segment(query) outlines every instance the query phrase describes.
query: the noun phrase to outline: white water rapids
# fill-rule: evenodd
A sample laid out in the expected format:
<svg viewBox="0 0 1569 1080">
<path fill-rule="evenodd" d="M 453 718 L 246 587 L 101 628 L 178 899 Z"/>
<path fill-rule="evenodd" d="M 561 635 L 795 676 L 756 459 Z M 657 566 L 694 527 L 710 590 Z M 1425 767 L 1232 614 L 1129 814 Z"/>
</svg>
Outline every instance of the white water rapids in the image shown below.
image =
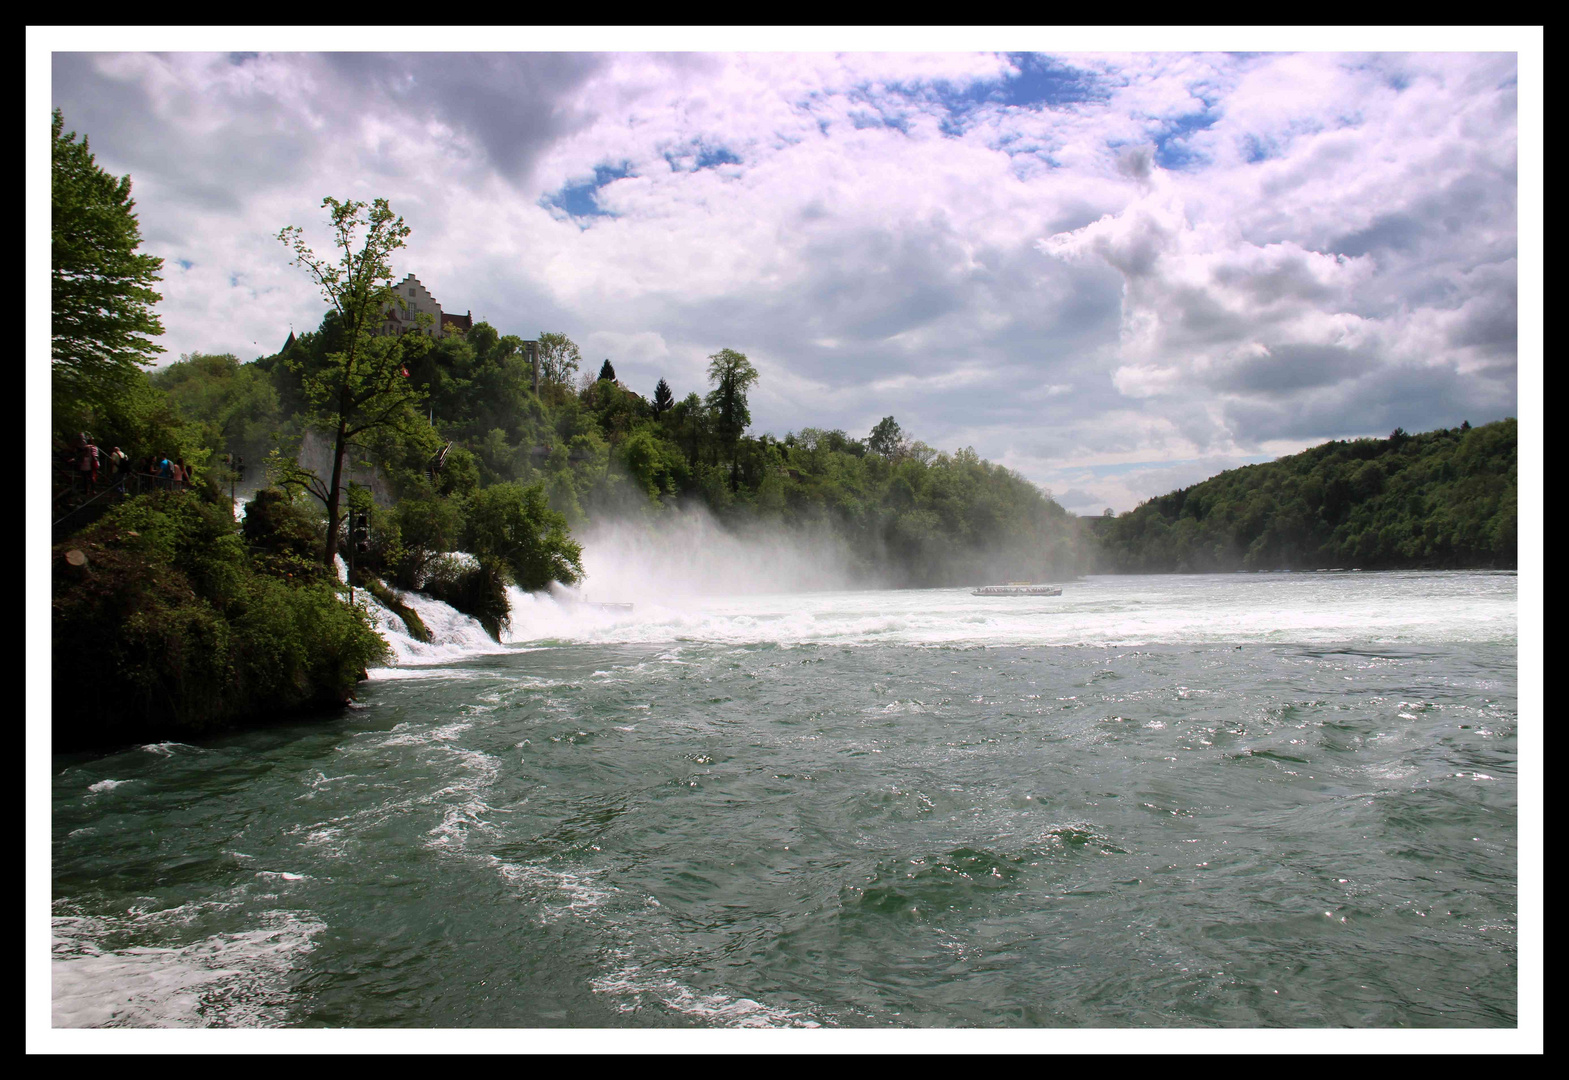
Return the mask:
<svg viewBox="0 0 1569 1080">
<path fill-rule="evenodd" d="M 657 645 L 687 641 L 788 646 L 812 643 L 937 646 L 1194 644 L 1367 641 L 1412 644 L 1464 641 L 1512 643 L 1516 637 L 1515 578 L 1511 575 L 1301 573 L 1293 574 L 1093 577 L 1065 583 L 1059 597 L 974 597 L 969 589 L 849 590 L 735 596 L 677 596 L 641 601 L 630 609 L 587 602 L 580 591 L 559 587 L 534 594 L 509 586 L 510 620 L 498 644 L 474 619 L 419 593 L 402 593 L 432 634 L 428 644 L 410 637 L 401 619 L 362 589 L 355 594 L 393 650 L 393 666 L 372 671 L 372 678 L 409 677 L 409 670 L 537 644 Z"/>
</svg>

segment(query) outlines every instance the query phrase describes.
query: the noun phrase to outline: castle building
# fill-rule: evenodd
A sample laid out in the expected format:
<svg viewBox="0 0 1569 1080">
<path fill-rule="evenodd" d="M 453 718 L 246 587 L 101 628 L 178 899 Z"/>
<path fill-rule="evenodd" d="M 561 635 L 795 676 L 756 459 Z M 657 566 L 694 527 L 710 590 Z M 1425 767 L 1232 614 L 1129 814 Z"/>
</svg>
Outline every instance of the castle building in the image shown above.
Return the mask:
<svg viewBox="0 0 1569 1080">
<path fill-rule="evenodd" d="M 394 287 L 394 293 L 402 303 L 390 303 L 384 307 L 380 333 L 388 335 L 400 334 L 418 328 L 418 315 L 425 314 L 431 316 L 431 323 L 422 330 L 429 336 L 439 338 L 455 333 L 460 335 L 473 328 L 472 311 L 462 315 L 444 313 L 438 301 L 413 274 L 408 274 L 404 280 Z"/>
<path fill-rule="evenodd" d="M 473 328 L 472 310 L 460 315 L 445 313 L 436 299 L 412 273 L 394 288 L 394 294 L 403 304 L 392 303 L 385 306 L 379 333 L 386 335 L 395 335 L 419 328 L 418 316 L 425 313 L 431 317 L 431 323 L 422 330 L 431 337 L 440 338 L 455 334 L 462 336 Z M 522 341 L 524 355 L 531 366 L 533 390 L 537 394 L 539 390 L 540 364 L 537 340 Z M 291 332 L 290 345 L 294 340 Z"/>
</svg>

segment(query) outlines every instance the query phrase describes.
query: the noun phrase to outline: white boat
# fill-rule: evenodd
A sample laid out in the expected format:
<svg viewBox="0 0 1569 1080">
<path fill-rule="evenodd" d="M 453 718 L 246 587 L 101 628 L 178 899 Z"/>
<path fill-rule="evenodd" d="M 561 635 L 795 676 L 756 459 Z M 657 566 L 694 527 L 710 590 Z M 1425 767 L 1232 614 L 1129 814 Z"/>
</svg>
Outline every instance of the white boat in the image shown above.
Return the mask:
<svg viewBox="0 0 1569 1080">
<path fill-rule="evenodd" d="M 1049 585 L 1038 585 L 1026 582 L 1011 582 L 1001 585 L 980 586 L 971 593 L 976 596 L 1059 596 L 1062 591 L 1060 587 Z"/>
</svg>

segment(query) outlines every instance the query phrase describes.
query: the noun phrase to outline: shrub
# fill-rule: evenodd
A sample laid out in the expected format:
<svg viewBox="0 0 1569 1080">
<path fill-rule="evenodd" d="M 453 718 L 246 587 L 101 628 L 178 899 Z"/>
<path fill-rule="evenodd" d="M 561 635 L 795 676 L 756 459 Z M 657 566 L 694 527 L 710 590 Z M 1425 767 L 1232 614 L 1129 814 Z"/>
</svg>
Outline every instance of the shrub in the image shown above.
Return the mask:
<svg viewBox="0 0 1569 1080">
<path fill-rule="evenodd" d="M 271 573 L 269 558 L 293 559 L 242 543 L 229 512 L 182 493 L 159 493 L 128 500 L 85 532 L 55 549 L 53 584 L 53 726 L 56 749 L 205 733 L 244 721 L 345 703 L 368 666 L 385 661 L 386 645 L 361 612 L 343 603 L 322 571 Z M 86 567 L 71 567 L 64 554 L 73 547 L 88 554 Z"/>
</svg>

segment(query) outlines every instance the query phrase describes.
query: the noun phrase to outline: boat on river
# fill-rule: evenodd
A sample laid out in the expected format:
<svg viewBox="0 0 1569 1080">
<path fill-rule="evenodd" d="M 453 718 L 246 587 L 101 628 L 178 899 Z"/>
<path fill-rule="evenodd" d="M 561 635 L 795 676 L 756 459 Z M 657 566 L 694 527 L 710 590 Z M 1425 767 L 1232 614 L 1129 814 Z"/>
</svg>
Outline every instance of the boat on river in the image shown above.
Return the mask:
<svg viewBox="0 0 1569 1080">
<path fill-rule="evenodd" d="M 1062 591 L 1060 587 L 1051 585 L 1035 584 L 1027 582 L 1010 582 L 1002 585 L 981 586 L 972 591 L 972 595 L 979 596 L 1059 596 Z"/>
</svg>

